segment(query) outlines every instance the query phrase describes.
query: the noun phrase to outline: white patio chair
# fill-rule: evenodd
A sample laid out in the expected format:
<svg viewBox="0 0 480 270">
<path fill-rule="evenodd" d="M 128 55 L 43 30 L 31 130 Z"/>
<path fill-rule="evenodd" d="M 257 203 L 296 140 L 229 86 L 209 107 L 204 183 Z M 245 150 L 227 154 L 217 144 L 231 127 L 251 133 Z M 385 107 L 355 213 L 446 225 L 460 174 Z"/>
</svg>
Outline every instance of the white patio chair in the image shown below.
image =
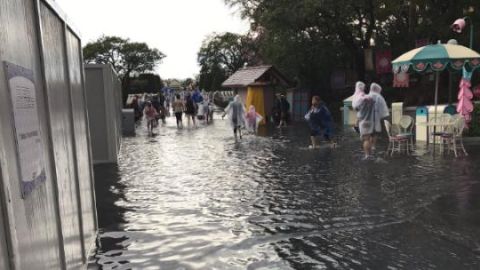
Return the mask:
<svg viewBox="0 0 480 270">
<path fill-rule="evenodd" d="M 435 128 L 436 132 L 432 132 L 432 136 L 435 138 L 438 137 L 440 141 L 440 151 L 443 152 L 444 150 L 444 142 L 442 138 L 449 135 L 453 133 L 453 130 L 451 129 L 454 118 L 449 114 L 443 114 L 438 116 L 435 120 L 436 121 L 441 125 Z"/>
<path fill-rule="evenodd" d="M 469 156 L 464 146 L 463 141 L 463 133 L 465 129 L 466 125 L 465 120 L 463 117 L 459 117 L 455 118 L 454 123 L 451 127 L 451 132 L 446 134 L 440 138 L 442 138 L 442 145 L 446 144 L 449 152 L 453 150 L 455 157 L 458 157 L 458 149 L 462 150 L 465 156 Z"/>
<path fill-rule="evenodd" d="M 393 135 L 392 132 L 392 126 L 388 120 L 384 120 L 384 124 L 388 135 L 389 140 L 389 144 L 387 149 L 387 153 L 391 151 L 390 155 L 393 156 L 393 152 L 397 152 L 401 153 L 402 151 L 402 147 L 403 145 L 405 149 L 408 154 L 408 142 L 409 138 L 407 136 L 397 135 Z"/>
<path fill-rule="evenodd" d="M 398 135 L 408 137 L 407 146 L 407 150 L 413 151 L 414 149 L 414 135 L 413 131 L 414 123 L 414 119 L 410 116 L 406 115 L 404 115 L 400 118 L 399 123 L 399 127 L 400 131 Z"/>
</svg>

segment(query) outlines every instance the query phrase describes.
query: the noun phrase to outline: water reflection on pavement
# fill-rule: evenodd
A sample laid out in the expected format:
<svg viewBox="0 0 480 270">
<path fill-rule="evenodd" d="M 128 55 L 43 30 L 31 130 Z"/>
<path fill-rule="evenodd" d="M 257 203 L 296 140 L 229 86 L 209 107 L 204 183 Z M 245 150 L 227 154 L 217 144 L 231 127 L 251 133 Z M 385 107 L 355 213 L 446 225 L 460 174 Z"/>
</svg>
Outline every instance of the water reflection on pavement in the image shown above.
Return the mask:
<svg viewBox="0 0 480 270">
<path fill-rule="evenodd" d="M 231 131 L 222 120 L 216 119 L 212 125 L 178 131 L 170 118 L 166 127 L 160 128 L 158 136 L 149 138 L 144 129 L 138 129 L 136 137 L 124 138 L 118 166 L 101 165 L 96 167 L 97 203 L 101 231 L 99 238 L 100 247 L 92 261 L 102 269 L 417 269 L 480 269 L 480 147 L 476 144 L 467 145 L 470 156 L 457 159 L 450 156 L 431 155 L 421 156 L 400 156 L 361 162 L 360 144 L 356 135 L 347 132 L 339 138 L 339 149 L 307 150 L 308 132 L 301 124 L 281 130 L 261 131 L 263 136 L 246 136 L 241 142 L 235 142 Z"/>
</svg>

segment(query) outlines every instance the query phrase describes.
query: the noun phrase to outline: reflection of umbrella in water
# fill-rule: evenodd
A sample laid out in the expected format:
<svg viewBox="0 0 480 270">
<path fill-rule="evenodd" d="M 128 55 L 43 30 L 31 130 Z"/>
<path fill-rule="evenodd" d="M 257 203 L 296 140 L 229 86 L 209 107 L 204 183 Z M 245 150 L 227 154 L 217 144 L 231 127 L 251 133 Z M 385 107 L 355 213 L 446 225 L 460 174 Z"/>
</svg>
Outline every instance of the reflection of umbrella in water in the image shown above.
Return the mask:
<svg viewBox="0 0 480 270">
<path fill-rule="evenodd" d="M 435 86 L 435 114 L 437 114 L 439 80 L 439 73 L 447 68 L 455 70 L 461 70 L 464 68 L 470 71 L 474 70 L 480 66 L 480 54 L 464 46 L 453 44 L 441 44 L 439 40 L 438 44 L 429 45 L 415 49 L 403 54 L 392 62 L 394 73 L 413 71 L 417 72 L 434 71 L 436 79 Z"/>
</svg>

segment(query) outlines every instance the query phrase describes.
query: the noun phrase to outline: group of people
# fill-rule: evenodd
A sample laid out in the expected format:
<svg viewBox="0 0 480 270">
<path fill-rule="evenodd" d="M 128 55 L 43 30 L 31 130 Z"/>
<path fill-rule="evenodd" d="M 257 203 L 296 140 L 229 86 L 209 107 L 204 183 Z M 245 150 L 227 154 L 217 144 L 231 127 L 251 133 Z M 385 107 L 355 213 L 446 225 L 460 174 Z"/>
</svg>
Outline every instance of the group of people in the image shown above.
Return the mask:
<svg viewBox="0 0 480 270">
<path fill-rule="evenodd" d="M 376 147 L 377 136 L 382 132 L 382 120 L 390 114 L 384 98 L 381 94 L 382 88 L 376 83 L 371 83 L 369 92 L 367 95 L 365 82 L 356 82 L 352 105 L 357 112 L 357 122 L 354 128 L 361 136 L 365 160 L 372 158 Z M 310 148 L 319 148 L 322 138 L 333 147 L 337 146 L 333 138 L 334 130 L 334 122 L 331 113 L 319 96 L 312 96 L 311 107 L 305 116 L 307 122 L 310 128 L 310 137 L 311 143 Z M 257 113 L 254 106 L 250 105 L 247 111 L 239 95 L 236 95 L 224 110 L 223 118 L 227 115 L 235 137 L 242 137 L 242 128 L 246 128 L 250 132 L 255 134 L 263 117 Z M 196 119 L 199 115 L 199 108 L 207 111 L 204 115 L 202 111 L 201 116 L 205 115 L 207 121 L 211 118 L 211 111 L 208 100 L 206 110 L 203 104 L 205 100 L 198 89 L 183 96 L 176 94 L 172 106 L 178 129 L 183 127 L 183 114 L 185 114 L 189 127 L 191 122 L 196 126 Z M 145 107 L 142 111 L 139 99 L 135 98 L 132 103 L 136 116 L 142 114 L 146 117 L 149 134 L 153 134 L 153 128 L 157 126 L 160 118 L 164 124 L 169 111 L 165 106 L 165 99 L 162 94 L 148 97 L 145 103 Z M 278 95 L 272 111 L 272 118 L 279 127 L 286 126 L 289 117 L 290 105 L 284 95 Z"/>
<path fill-rule="evenodd" d="M 354 128 L 359 133 L 362 140 L 362 145 L 365 156 L 364 159 L 371 159 L 376 148 L 377 137 L 382 131 L 382 120 L 389 116 L 389 110 L 385 100 L 381 94 L 382 89 L 380 85 L 376 83 L 372 83 L 368 95 L 365 91 L 366 87 L 365 83 L 359 81 L 356 84 L 352 103 L 352 107 L 357 111 L 357 122 Z M 311 130 L 310 136 L 311 140 L 311 144 L 310 148 L 319 148 L 321 138 L 330 143 L 335 148 L 336 143 L 333 139 L 333 121 L 331 113 L 318 96 L 312 97 L 312 106 L 305 116 Z"/>
<path fill-rule="evenodd" d="M 255 134 L 257 131 L 259 123 L 263 120 L 262 116 L 256 112 L 254 105 L 249 106 L 248 113 L 245 109 L 245 107 L 241 101 L 241 97 L 237 94 L 225 109 L 222 118 L 228 115 L 229 123 L 233 130 L 235 139 L 237 139 L 237 135 L 241 140 L 242 136 L 241 130 L 245 127 L 249 132 Z"/>
<path fill-rule="evenodd" d="M 363 142 L 364 159 L 371 159 L 376 148 L 377 137 L 382 131 L 382 120 L 390 115 L 386 102 L 381 93 L 382 89 L 381 86 L 376 83 L 372 83 L 370 86 L 370 90 L 368 94 L 365 91 L 366 87 L 365 83 L 359 81 L 356 84 L 355 91 L 352 102 L 352 106 L 357 112 L 357 122 L 355 128 L 360 135 Z"/>
<path fill-rule="evenodd" d="M 187 119 L 189 128 L 192 122 L 195 128 L 197 124 L 195 118 L 204 119 L 208 122 L 211 120 L 212 110 L 209 101 L 204 99 L 200 91 L 198 89 L 191 92 L 184 93 L 183 98 L 179 93 L 175 94 L 174 99 L 171 103 L 171 106 L 176 119 L 177 128 L 183 128 L 183 114 Z M 143 115 L 145 116 L 147 123 L 147 128 L 150 135 L 153 135 L 153 130 L 158 124 L 160 118 L 165 125 L 165 117 L 169 115 L 170 109 L 165 99 L 161 93 L 159 96 L 148 97 L 145 103 L 145 108 L 141 111 L 137 98 L 131 103 L 135 111 L 137 121 Z"/>
</svg>

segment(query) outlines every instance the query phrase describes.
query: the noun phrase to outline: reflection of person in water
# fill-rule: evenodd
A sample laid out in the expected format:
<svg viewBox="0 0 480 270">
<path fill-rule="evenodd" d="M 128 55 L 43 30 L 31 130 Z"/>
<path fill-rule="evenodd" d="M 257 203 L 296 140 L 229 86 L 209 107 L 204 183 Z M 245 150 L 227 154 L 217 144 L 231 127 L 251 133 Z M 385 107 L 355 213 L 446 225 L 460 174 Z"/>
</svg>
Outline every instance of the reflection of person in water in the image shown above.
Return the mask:
<svg viewBox="0 0 480 270">
<path fill-rule="evenodd" d="M 234 133 L 235 138 L 237 138 L 237 131 L 241 140 L 242 137 L 241 130 L 245 125 L 245 109 L 243 104 L 241 103 L 239 94 L 234 97 L 233 103 L 232 101 L 225 109 L 225 111 L 221 118 L 224 118 L 227 114 Z"/>
</svg>

